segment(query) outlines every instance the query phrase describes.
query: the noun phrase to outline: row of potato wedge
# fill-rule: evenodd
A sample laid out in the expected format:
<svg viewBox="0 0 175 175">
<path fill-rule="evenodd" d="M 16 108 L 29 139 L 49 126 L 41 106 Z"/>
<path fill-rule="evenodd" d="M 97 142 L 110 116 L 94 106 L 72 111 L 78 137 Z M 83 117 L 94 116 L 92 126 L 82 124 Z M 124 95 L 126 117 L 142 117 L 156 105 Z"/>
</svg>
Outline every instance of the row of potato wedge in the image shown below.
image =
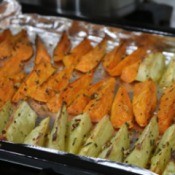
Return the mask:
<svg viewBox="0 0 175 175">
<path fill-rule="evenodd" d="M 161 138 L 159 138 L 159 131 L 156 117 L 153 117 L 149 123 L 138 137 L 138 139 L 131 148 L 131 143 L 130 131 L 127 124 L 125 124 L 117 131 L 115 131 L 110 121 L 108 116 L 104 116 L 96 125 L 93 125 L 88 114 L 84 113 L 75 117 L 68 121 L 68 114 L 65 105 L 63 105 L 55 117 L 53 127 L 50 123 L 50 117 L 47 117 L 41 120 L 39 124 L 36 127 L 36 121 L 38 117 L 35 111 L 31 108 L 27 102 L 23 101 L 17 107 L 8 102 L 5 105 L 0 112 L 0 130 L 1 140 L 6 140 L 15 143 L 21 143 L 42 146 L 84 156 L 96 157 L 129 164 L 149 169 L 156 173 L 166 175 L 170 173 L 175 173 L 175 163 L 171 158 L 173 152 L 175 148 L 175 124 L 169 127 Z"/>
</svg>

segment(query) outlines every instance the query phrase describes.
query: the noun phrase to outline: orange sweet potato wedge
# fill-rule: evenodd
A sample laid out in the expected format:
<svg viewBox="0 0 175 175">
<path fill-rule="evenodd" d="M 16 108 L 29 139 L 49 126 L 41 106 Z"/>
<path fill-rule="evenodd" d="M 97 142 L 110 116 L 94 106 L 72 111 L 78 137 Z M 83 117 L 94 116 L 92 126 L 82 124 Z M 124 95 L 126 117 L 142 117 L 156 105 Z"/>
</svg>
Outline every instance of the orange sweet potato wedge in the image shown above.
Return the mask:
<svg viewBox="0 0 175 175">
<path fill-rule="evenodd" d="M 61 93 L 58 93 L 51 98 L 47 103 L 47 105 L 48 109 L 52 112 L 56 112 L 58 111 L 60 107 L 63 102 L 68 106 L 81 94 L 82 94 L 87 87 L 88 87 L 92 80 L 93 73 L 89 73 L 82 76 L 73 82 L 68 85 Z"/>
<path fill-rule="evenodd" d="M 43 85 L 38 87 L 35 92 L 31 93 L 30 96 L 32 98 L 36 100 L 41 102 L 45 102 L 45 103 L 53 96 L 57 93 L 58 93 L 65 89 L 69 83 L 69 81 L 71 74 L 73 70 L 73 67 L 69 67 L 71 68 L 66 68 L 63 70 L 51 76 Z"/>
<path fill-rule="evenodd" d="M 174 116 L 175 116 L 175 84 L 173 84 L 173 85 L 167 88 L 161 98 L 160 101 L 158 113 L 158 122 L 160 134 L 163 134 L 170 125 L 172 124 Z"/>
<path fill-rule="evenodd" d="M 110 72 L 113 68 L 117 66 L 118 64 L 126 54 L 126 52 L 127 42 L 122 42 L 119 46 L 115 47 L 112 51 L 105 55 L 104 59 L 103 60 L 103 66 L 106 71 L 110 74 Z"/>
<path fill-rule="evenodd" d="M 135 117 L 135 119 L 139 126 L 143 127 L 147 125 L 156 107 L 157 101 L 157 95 L 156 84 L 151 80 L 147 80 L 147 81 L 139 83 L 137 83 L 134 87 L 133 105 L 133 110 Z"/>
<path fill-rule="evenodd" d="M 50 62 L 51 60 L 50 56 L 47 51 L 46 47 L 43 42 L 39 36 L 37 36 L 36 39 L 36 51 L 35 64 L 39 64 L 41 61 L 46 62 Z"/>
<path fill-rule="evenodd" d="M 0 43 L 6 40 L 8 40 L 6 39 L 12 37 L 12 34 L 10 30 L 8 29 L 6 29 L 1 32 L 3 33 L 0 33 Z"/>
<path fill-rule="evenodd" d="M 71 46 L 71 43 L 66 32 L 63 32 L 63 33 L 60 40 L 56 46 L 54 50 L 53 57 L 55 62 L 58 62 L 63 60 L 64 56 L 68 54 L 70 50 Z"/>
<path fill-rule="evenodd" d="M 120 78 L 125 82 L 128 83 L 132 83 L 135 79 L 137 75 L 141 60 L 140 60 L 136 62 L 135 63 L 128 66 L 123 70 Z"/>
<path fill-rule="evenodd" d="M 90 100 L 90 99 L 86 94 L 86 92 L 79 94 L 76 99 L 72 102 L 73 103 L 69 105 L 71 106 L 68 106 L 67 110 L 69 114 L 75 116 L 83 112 L 84 109 Z"/>
<path fill-rule="evenodd" d="M 33 71 L 28 75 L 26 79 L 21 85 L 18 90 L 15 94 L 12 99 L 13 102 L 17 102 L 22 99 L 23 99 L 27 96 L 30 96 L 30 94 L 33 94 L 37 88 L 39 86 L 45 82 L 55 71 L 55 70 L 50 63 L 46 63 L 42 62 L 35 66 L 35 67 Z"/>
<path fill-rule="evenodd" d="M 126 57 L 120 62 L 119 63 L 119 64 L 110 71 L 110 75 L 113 76 L 117 76 L 121 75 L 123 70 L 130 65 L 131 65 L 139 61 L 140 60 L 142 60 L 146 54 L 146 49 L 143 47 L 141 47 L 139 48 L 131 54 Z"/>
<path fill-rule="evenodd" d="M 121 86 L 118 90 L 118 91 L 115 97 L 112 105 L 111 114 L 111 121 L 114 128 L 119 128 L 125 123 L 127 123 L 131 129 L 132 126 L 133 128 L 133 121 L 134 117 L 133 112 L 131 101 L 129 95 L 124 87 Z"/>
<path fill-rule="evenodd" d="M 106 52 L 106 44 L 107 42 L 105 37 L 94 49 L 90 51 L 85 55 L 84 55 L 76 66 L 75 69 L 79 71 L 84 73 L 88 72 L 92 70 L 99 64 L 101 60 L 104 56 Z"/>
<path fill-rule="evenodd" d="M 14 86 L 14 82 L 7 78 L 1 85 L 0 88 L 0 110 L 1 108 L 7 101 L 11 100 L 11 99 L 14 94 L 16 90 Z"/>
<path fill-rule="evenodd" d="M 76 47 L 71 50 L 70 54 L 66 56 L 63 58 L 63 62 L 66 67 L 68 67 L 72 65 L 76 66 L 82 56 L 89 52 L 91 50 L 92 50 L 93 47 L 91 46 L 90 39 L 89 41 L 86 37 L 82 42 L 79 43 Z"/>
<path fill-rule="evenodd" d="M 69 84 L 67 88 L 63 91 L 61 95 L 63 100 L 67 105 L 68 106 L 75 100 L 77 96 L 83 92 L 90 84 L 92 80 L 93 74 L 94 73 L 90 73 L 86 74 L 82 76 L 73 82 Z"/>
<path fill-rule="evenodd" d="M 90 100 L 94 98 L 96 91 L 97 91 L 101 88 L 102 88 L 105 83 L 105 81 L 103 80 L 95 84 L 88 86 L 87 89 L 85 89 L 82 93 L 78 95 L 76 99 L 69 105 L 67 109 L 69 114 L 75 116 L 81 113 L 83 113 L 83 111 L 86 106 L 89 102 Z"/>
<path fill-rule="evenodd" d="M 21 64 L 21 60 L 16 57 L 13 57 L 11 58 L 7 61 L 5 63 L 3 66 L 3 67 L 0 68 L 0 77 L 3 77 L 5 75 L 7 77 L 8 77 L 17 73 L 21 71 L 23 70 L 21 69 L 23 69 Z"/>
<path fill-rule="evenodd" d="M 96 122 L 100 121 L 100 119 L 110 112 L 110 111 L 114 96 L 114 91 L 116 83 L 116 82 L 114 78 L 110 78 L 108 79 L 107 79 L 102 87 L 96 92 L 95 93 L 92 97 L 93 97 L 90 101 L 85 108 L 83 112 L 88 112 L 91 118 L 92 122 Z"/>
<path fill-rule="evenodd" d="M 23 30 L 16 35 L 13 35 L 9 32 L 7 32 L 5 39 L 0 44 L 0 59 L 5 58 L 12 58 L 14 57 L 22 62 L 23 61 L 25 61 L 31 58 L 33 54 L 33 48 L 31 43 L 29 39 L 26 31 L 24 30 Z M 11 59 L 10 59 L 6 62 L 11 62 Z M 9 63 L 4 63 L 7 64 Z"/>
<path fill-rule="evenodd" d="M 20 33 L 14 36 L 11 36 L 10 45 L 9 47 L 11 47 L 11 54 L 9 58 L 3 65 L 0 69 L 0 77 L 4 76 L 8 77 L 20 72 L 23 68 L 23 61 L 25 61 L 31 58 L 33 54 L 33 49 L 31 44 L 27 35 L 27 32 L 24 30 L 23 29 Z"/>
<path fill-rule="evenodd" d="M 0 59 L 2 59 L 10 57 L 12 53 L 11 41 L 12 35 L 10 30 L 8 29 L 6 30 L 2 33 L 1 32 L 0 39 Z"/>
<path fill-rule="evenodd" d="M 12 99 L 12 95 L 13 96 L 20 85 L 25 76 L 25 73 L 21 72 L 19 73 L 14 75 L 8 78 L 6 77 L 1 77 L 0 84 L 0 108 L 8 101 Z"/>
<path fill-rule="evenodd" d="M 50 98 L 46 104 L 49 110 L 54 113 L 57 113 L 61 107 L 63 102 L 62 99 L 61 95 L 59 94 L 61 93 L 57 93 L 57 94 Z"/>
<path fill-rule="evenodd" d="M 21 32 L 16 35 L 12 37 L 11 42 L 13 44 L 11 44 L 13 48 L 12 53 L 12 57 L 16 57 L 22 61 L 26 61 L 30 59 L 33 55 L 33 49 L 32 45 L 30 41 L 26 30 L 22 30 Z"/>
</svg>

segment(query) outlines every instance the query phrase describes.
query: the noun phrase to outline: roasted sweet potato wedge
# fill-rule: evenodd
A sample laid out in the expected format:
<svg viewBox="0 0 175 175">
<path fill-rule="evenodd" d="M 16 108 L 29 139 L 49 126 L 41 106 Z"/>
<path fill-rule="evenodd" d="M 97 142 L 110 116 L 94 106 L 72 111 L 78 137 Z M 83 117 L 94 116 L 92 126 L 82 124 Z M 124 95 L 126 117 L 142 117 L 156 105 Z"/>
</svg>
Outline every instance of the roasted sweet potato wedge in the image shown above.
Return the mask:
<svg viewBox="0 0 175 175">
<path fill-rule="evenodd" d="M 163 94 L 160 100 L 159 110 L 158 113 L 158 117 L 159 131 L 162 135 L 171 124 L 173 120 L 173 118 L 175 115 L 175 84 L 173 84 L 173 85 L 167 88 Z"/>
<path fill-rule="evenodd" d="M 90 99 L 86 92 L 83 93 L 78 95 L 76 99 L 69 105 L 67 109 L 69 114 L 75 116 L 82 113 L 84 109 L 90 100 Z"/>
<path fill-rule="evenodd" d="M 112 105 L 111 114 L 111 121 L 112 123 L 114 128 L 119 128 L 125 123 L 127 123 L 131 128 L 133 125 L 133 119 L 134 119 L 132 106 L 129 95 L 124 87 L 121 86 L 118 91 L 115 97 Z"/>
<path fill-rule="evenodd" d="M 42 62 L 35 66 L 35 67 L 33 71 L 28 75 L 26 79 L 21 85 L 18 90 L 13 97 L 13 102 L 18 102 L 20 100 L 25 98 L 25 96 L 30 96 L 30 94 L 33 94 L 37 88 L 38 87 L 45 82 L 48 78 L 49 77 L 55 72 L 55 68 L 49 63 Z"/>
<path fill-rule="evenodd" d="M 145 57 L 146 53 L 146 49 L 143 47 L 138 48 L 136 51 L 135 51 L 126 57 L 115 67 L 110 71 L 110 75 L 113 76 L 117 76 L 121 75 L 123 70 L 130 65 L 131 65 L 139 61 L 140 60 L 141 60 Z"/>
<path fill-rule="evenodd" d="M 46 104 L 48 108 L 50 111 L 55 113 L 59 111 L 62 105 L 62 98 L 60 94 L 61 93 L 57 93 L 57 94 L 50 98 Z"/>
<path fill-rule="evenodd" d="M 36 39 L 36 51 L 35 64 L 38 64 L 43 61 L 44 62 L 50 62 L 51 60 L 50 56 L 47 51 L 46 47 L 43 42 L 39 36 L 37 36 Z"/>
<path fill-rule="evenodd" d="M 126 53 L 127 42 L 122 42 L 119 46 L 115 47 L 112 51 L 105 55 L 104 59 L 103 60 L 103 65 L 106 71 L 110 74 L 111 70 L 118 65 L 121 60 L 125 57 Z"/>
<path fill-rule="evenodd" d="M 70 41 L 66 32 L 63 32 L 62 36 L 61 36 L 60 40 L 57 44 L 54 50 L 53 57 L 55 62 L 57 62 L 62 61 L 66 54 L 67 55 L 69 53 L 71 46 L 71 41 Z"/>
<path fill-rule="evenodd" d="M 89 41 L 86 37 L 82 42 L 79 43 L 76 47 L 71 50 L 70 54 L 66 56 L 63 58 L 63 62 L 66 67 L 70 67 L 72 65 L 76 66 L 82 56 L 89 52 L 93 47 L 91 46 L 90 39 Z"/>
<path fill-rule="evenodd" d="M 66 88 L 69 83 L 69 81 L 71 74 L 73 70 L 73 67 L 69 67 L 71 68 L 66 68 L 63 70 L 57 73 L 52 75 L 49 79 L 35 90 L 35 92 L 31 93 L 30 92 L 30 97 L 38 101 L 42 102 L 46 102 L 51 98 L 57 93 L 59 93 Z"/>
<path fill-rule="evenodd" d="M 15 58 L 20 60 L 22 61 L 20 62 L 25 61 L 29 60 L 32 57 L 34 52 L 33 49 L 32 45 L 30 41 L 26 30 L 21 30 L 21 32 L 14 36 L 12 40 L 12 45 L 13 49 L 12 52 L 12 57 L 17 57 Z"/>
<path fill-rule="evenodd" d="M 102 80 L 100 81 L 95 84 L 93 84 L 87 87 L 87 89 L 85 89 L 82 93 L 78 95 L 76 99 L 68 106 L 68 110 L 67 108 L 69 114 L 74 116 L 79 114 L 82 113 L 83 113 L 83 111 L 86 106 L 89 102 L 90 100 L 94 98 L 96 91 L 97 91 L 105 84 L 105 80 Z"/>
<path fill-rule="evenodd" d="M 93 74 L 94 73 L 90 73 L 86 74 L 82 76 L 75 81 L 69 84 L 67 88 L 63 91 L 61 95 L 63 100 L 67 105 L 68 106 L 75 100 L 77 96 L 83 92 L 90 84 L 92 80 Z"/>
<path fill-rule="evenodd" d="M 69 84 L 67 88 L 62 91 L 62 92 L 57 94 L 50 99 L 49 100 L 47 103 L 47 105 L 50 111 L 55 112 L 57 112 L 61 106 L 62 102 L 65 102 L 68 107 L 79 95 L 83 93 L 85 89 L 89 86 L 92 80 L 93 73 L 89 73 L 82 76 L 75 81 Z"/>
<path fill-rule="evenodd" d="M 5 31 L 1 33 L 0 38 L 0 59 L 2 59 L 10 57 L 12 54 L 12 47 L 9 46 L 11 46 L 11 42 L 12 34 L 10 30 L 8 28 L 7 30 L 3 30 Z"/>
<path fill-rule="evenodd" d="M 12 76 L 8 77 L 1 77 L 0 80 L 0 109 L 6 102 L 11 100 L 16 91 L 19 87 L 21 83 L 25 77 L 25 73 L 21 72 L 18 73 Z"/>
<path fill-rule="evenodd" d="M 136 122 L 142 127 L 146 126 L 148 124 L 150 117 L 151 119 L 152 114 L 156 107 L 157 101 L 157 95 L 156 84 L 151 80 L 147 80 L 147 81 L 140 83 L 136 84 L 134 88 L 133 106 L 133 110 L 135 117 Z"/>
<path fill-rule="evenodd" d="M 132 83 L 136 78 L 140 64 L 141 61 L 140 60 L 136 62 L 135 63 L 128 66 L 122 71 L 121 78 L 124 82 L 128 83 Z"/>
<path fill-rule="evenodd" d="M 85 55 L 82 57 L 80 61 L 75 68 L 75 69 L 84 73 L 88 72 L 94 69 L 99 63 L 104 56 L 106 52 L 106 38 L 104 38 L 94 49 L 90 51 Z"/>
<path fill-rule="evenodd" d="M 114 90 L 116 82 L 114 78 L 110 78 L 106 80 L 104 84 L 97 92 L 93 94 L 93 97 L 86 107 L 85 106 L 84 112 L 90 113 L 89 114 L 90 116 L 92 121 L 95 122 L 97 122 L 101 120 L 105 115 L 109 113 L 109 111 L 110 111 L 114 96 Z"/>
</svg>

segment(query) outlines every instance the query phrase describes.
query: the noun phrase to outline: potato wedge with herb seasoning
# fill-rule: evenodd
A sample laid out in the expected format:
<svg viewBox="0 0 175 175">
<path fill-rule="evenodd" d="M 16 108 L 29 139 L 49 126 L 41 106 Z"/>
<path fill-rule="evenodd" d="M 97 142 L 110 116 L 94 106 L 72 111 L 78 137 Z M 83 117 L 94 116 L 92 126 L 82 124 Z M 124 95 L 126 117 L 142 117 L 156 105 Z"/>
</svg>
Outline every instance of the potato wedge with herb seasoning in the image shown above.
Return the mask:
<svg viewBox="0 0 175 175">
<path fill-rule="evenodd" d="M 32 131 L 35 126 L 35 122 L 37 117 L 36 113 L 31 108 L 28 104 L 27 102 L 23 101 L 19 106 L 12 116 L 12 121 L 11 119 L 7 125 L 7 127 L 5 130 L 6 133 L 3 135 L 8 141 L 16 143 L 23 143 L 26 136 Z"/>
<path fill-rule="evenodd" d="M 158 82 L 160 79 L 164 71 L 165 67 L 165 56 L 161 53 L 154 53 L 149 55 L 143 60 L 144 61 L 140 64 L 138 72 L 136 79 L 136 80 L 140 81 L 144 81 L 150 79 L 150 77 L 153 81 Z"/>
<path fill-rule="evenodd" d="M 167 87 L 171 85 L 175 80 L 175 58 L 172 58 L 172 59 L 168 65 L 159 83 L 160 87 Z"/>
<path fill-rule="evenodd" d="M 67 123 L 68 115 L 66 110 L 66 106 L 64 105 L 63 105 L 57 115 L 52 129 L 51 132 L 48 137 L 48 143 L 47 147 L 50 148 L 51 148 L 63 151 L 65 150 L 65 138 L 67 126 L 66 127 Z"/>
<path fill-rule="evenodd" d="M 97 67 L 97 66 L 100 62 L 103 57 L 104 57 L 106 51 L 106 47 L 107 41 L 105 37 L 99 44 L 86 54 L 82 56 L 82 57 L 76 66 L 75 69 L 81 72 L 86 73 L 93 70 L 93 69 Z"/>
<path fill-rule="evenodd" d="M 95 127 L 92 131 L 91 133 L 85 142 L 82 148 L 79 153 L 81 155 L 86 156 L 97 157 L 100 152 L 101 152 L 102 148 L 103 145 L 109 141 L 112 136 L 114 132 L 114 130 L 108 116 L 104 116 Z"/>
<path fill-rule="evenodd" d="M 168 128 L 162 137 L 159 143 L 153 156 L 151 160 L 151 171 L 152 171 L 159 174 L 163 173 L 164 170 L 170 159 L 171 155 L 173 149 L 175 149 L 175 124 L 172 125 L 172 126 Z"/>
<path fill-rule="evenodd" d="M 26 144 L 41 146 L 45 146 L 45 140 L 47 132 L 48 132 L 49 126 L 50 117 L 48 117 L 44 119 L 40 122 L 39 126 L 38 126 L 32 130 L 26 138 L 25 137 L 24 144 Z"/>
<path fill-rule="evenodd" d="M 132 104 L 128 93 L 126 89 L 122 86 L 118 89 L 118 90 L 113 102 L 111 112 L 111 121 L 114 128 L 119 128 L 125 123 L 127 123 L 130 127 L 130 129 L 133 125 L 133 118 L 134 120 L 133 109 Z"/>
<path fill-rule="evenodd" d="M 151 80 L 146 80 L 146 81 L 135 84 L 134 88 L 133 105 L 133 110 L 136 122 L 137 122 L 139 126 L 143 127 L 147 126 L 148 123 L 153 113 L 156 108 L 157 102 L 157 88 L 155 82 L 154 82 Z"/>
<path fill-rule="evenodd" d="M 163 134 L 168 128 L 172 124 L 175 113 L 175 83 L 173 83 L 173 85 L 169 87 L 166 88 L 160 99 L 159 105 L 158 116 L 158 120 L 159 130 L 160 134 Z"/>
<path fill-rule="evenodd" d="M 170 160 L 165 169 L 162 175 L 174 175 L 175 173 L 175 164 L 174 160 Z"/>
<path fill-rule="evenodd" d="M 1 136 L 2 132 L 6 125 L 10 117 L 13 112 L 13 107 L 11 103 L 12 102 L 7 102 L 2 108 L 0 112 L 0 134 Z"/>
<path fill-rule="evenodd" d="M 66 32 L 64 31 L 62 34 L 62 35 L 56 46 L 54 50 L 53 57 L 55 62 L 57 62 L 62 61 L 65 55 L 67 55 L 70 50 L 71 46 L 71 42 Z"/>
<path fill-rule="evenodd" d="M 129 147 L 130 144 L 129 135 L 128 129 L 126 124 L 124 124 L 111 140 L 111 141 L 107 143 L 106 148 L 100 153 L 98 157 L 100 158 L 107 159 L 114 161 L 122 162 L 124 158 L 124 151 L 126 151 Z"/>
<path fill-rule="evenodd" d="M 69 131 L 68 131 L 69 133 L 67 145 L 67 150 L 70 154 L 71 153 L 77 154 L 79 151 L 83 143 L 84 138 L 89 132 L 92 126 L 91 120 L 89 114 L 85 113 L 80 115 L 79 115 L 73 118 L 71 122 L 70 121 Z"/>
<path fill-rule="evenodd" d="M 129 164 L 138 166 L 144 168 L 146 168 L 148 163 L 153 149 L 155 145 L 155 142 L 157 138 L 159 133 L 158 130 L 158 126 L 156 117 L 153 117 L 150 122 L 144 130 L 140 136 L 138 141 L 137 141 L 133 150 L 125 160 L 124 162 Z"/>
<path fill-rule="evenodd" d="M 49 63 L 50 63 L 51 59 L 50 55 L 49 55 L 46 47 L 44 43 L 40 37 L 38 35 L 36 38 L 36 50 L 35 63 L 36 65 L 42 62 Z"/>
</svg>

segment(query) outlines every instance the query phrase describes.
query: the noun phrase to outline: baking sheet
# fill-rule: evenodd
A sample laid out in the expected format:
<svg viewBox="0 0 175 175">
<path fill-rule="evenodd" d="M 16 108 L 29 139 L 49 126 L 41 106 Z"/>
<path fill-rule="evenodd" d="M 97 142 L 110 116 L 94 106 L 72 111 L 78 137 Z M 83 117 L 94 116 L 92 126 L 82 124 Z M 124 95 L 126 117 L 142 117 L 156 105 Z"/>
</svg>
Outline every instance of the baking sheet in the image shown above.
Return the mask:
<svg viewBox="0 0 175 175">
<path fill-rule="evenodd" d="M 15 1 L 11 0 L 4 1 L 5 5 L 1 6 L 0 11 L 2 15 L 0 15 L 0 29 L 3 30 L 9 27 L 14 34 L 19 32 L 24 27 L 27 31 L 33 45 L 37 34 L 41 37 L 45 44 L 48 50 L 50 55 L 52 56 L 53 50 L 60 38 L 63 31 L 67 31 L 72 43 L 73 48 L 82 41 L 84 37 L 88 37 L 90 40 L 92 45 L 95 46 L 106 36 L 108 39 L 107 51 L 111 50 L 120 43 L 121 40 L 130 40 L 130 44 L 127 49 L 128 54 L 132 53 L 138 46 L 143 44 L 145 37 L 150 37 L 154 38 L 156 44 L 154 49 L 164 52 L 163 53 L 166 57 L 168 63 L 170 59 L 174 56 L 175 48 L 175 38 L 171 37 L 166 37 L 161 35 L 149 34 L 138 32 L 127 31 L 120 28 L 109 27 L 101 25 L 98 25 L 81 21 L 77 21 L 59 17 L 42 16 L 35 14 L 22 14 L 20 5 Z M 130 166 L 125 164 L 108 161 L 96 158 L 87 158 L 78 156 L 82 161 L 85 159 L 95 164 L 104 165 L 108 167 L 114 167 L 117 169 L 122 169 L 127 171 L 125 172 L 134 172 L 138 174 L 155 174 L 150 171 L 138 168 L 134 166 Z M 27 146 L 34 149 L 48 152 L 60 155 L 68 156 L 69 154 L 62 152 L 45 148 Z M 95 76 L 98 80 L 102 77 L 104 77 L 105 72 L 99 66 L 98 70 Z M 29 64 L 26 68 L 26 72 L 31 72 L 33 64 Z"/>
</svg>

